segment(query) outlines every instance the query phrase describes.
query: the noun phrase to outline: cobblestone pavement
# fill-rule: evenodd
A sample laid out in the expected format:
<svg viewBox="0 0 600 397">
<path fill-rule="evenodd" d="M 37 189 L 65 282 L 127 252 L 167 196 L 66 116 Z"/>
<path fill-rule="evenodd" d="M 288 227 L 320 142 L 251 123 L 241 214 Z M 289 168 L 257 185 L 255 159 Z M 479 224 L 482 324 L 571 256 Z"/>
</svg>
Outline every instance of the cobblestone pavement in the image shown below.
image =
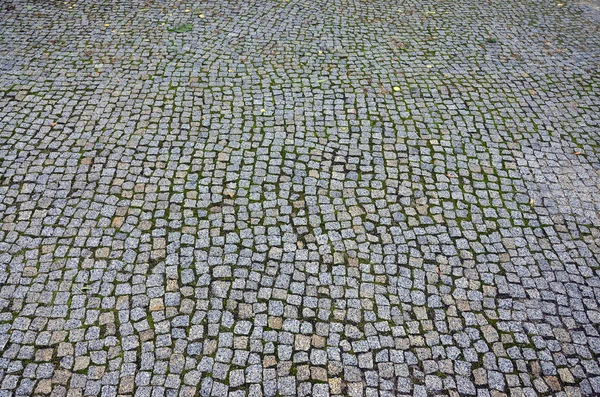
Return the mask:
<svg viewBox="0 0 600 397">
<path fill-rule="evenodd" d="M 110 1 L 2 0 L 0 8 L 0 395 L 105 396 L 457 396 L 600 395 L 600 3 L 574 0 L 461 0 L 316 0 Z"/>
</svg>

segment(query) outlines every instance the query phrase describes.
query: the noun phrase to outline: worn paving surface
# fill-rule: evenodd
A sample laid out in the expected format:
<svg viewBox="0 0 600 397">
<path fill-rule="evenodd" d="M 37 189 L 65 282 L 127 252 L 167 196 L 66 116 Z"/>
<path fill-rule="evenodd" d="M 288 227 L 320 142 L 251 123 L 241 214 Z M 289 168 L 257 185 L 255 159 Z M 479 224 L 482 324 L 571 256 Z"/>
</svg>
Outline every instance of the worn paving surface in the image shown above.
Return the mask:
<svg viewBox="0 0 600 397">
<path fill-rule="evenodd" d="M 600 6 L 599 2 L 374 0 L 204 1 L 199 2 L 3 0 L 0 9 L 0 396 L 43 394 L 58 396 L 328 396 L 476 395 L 481 396 L 600 395 Z"/>
</svg>

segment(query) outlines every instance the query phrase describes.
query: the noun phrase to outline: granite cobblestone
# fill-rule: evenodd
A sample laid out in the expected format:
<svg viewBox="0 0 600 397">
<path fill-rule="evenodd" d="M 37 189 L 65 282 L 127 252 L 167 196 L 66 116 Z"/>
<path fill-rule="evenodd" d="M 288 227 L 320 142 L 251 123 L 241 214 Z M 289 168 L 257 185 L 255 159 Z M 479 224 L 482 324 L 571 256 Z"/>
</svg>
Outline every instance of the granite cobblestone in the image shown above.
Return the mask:
<svg viewBox="0 0 600 397">
<path fill-rule="evenodd" d="M 349 0 L 63 1 L 7 0 L 0 4 L 0 396 L 390 396 L 600 396 L 600 9 L 596 1 L 518 1 Z"/>
</svg>

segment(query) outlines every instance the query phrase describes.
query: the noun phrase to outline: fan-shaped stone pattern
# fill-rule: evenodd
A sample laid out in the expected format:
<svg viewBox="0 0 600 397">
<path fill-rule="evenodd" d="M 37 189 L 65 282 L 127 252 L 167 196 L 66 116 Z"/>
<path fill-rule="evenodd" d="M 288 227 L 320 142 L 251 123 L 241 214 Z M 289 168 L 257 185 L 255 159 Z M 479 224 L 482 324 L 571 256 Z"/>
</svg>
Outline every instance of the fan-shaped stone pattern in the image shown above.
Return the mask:
<svg viewBox="0 0 600 397">
<path fill-rule="evenodd" d="M 552 395 L 600 395 L 599 276 L 600 27 L 596 2 L 374 0 L 366 1 L 293 0 L 172 2 L 160 1 L 5 1 L 0 4 L 0 395 L 95 396 L 255 396 Z"/>
</svg>

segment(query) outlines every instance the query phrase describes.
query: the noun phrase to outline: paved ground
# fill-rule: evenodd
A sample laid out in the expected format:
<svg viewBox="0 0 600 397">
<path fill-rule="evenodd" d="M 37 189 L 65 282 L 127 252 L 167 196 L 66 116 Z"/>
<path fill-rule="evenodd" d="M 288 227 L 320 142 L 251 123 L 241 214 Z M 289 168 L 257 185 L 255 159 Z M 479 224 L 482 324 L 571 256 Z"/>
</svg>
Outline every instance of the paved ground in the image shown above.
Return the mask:
<svg viewBox="0 0 600 397">
<path fill-rule="evenodd" d="M 599 2 L 520 0 L 492 1 L 366 0 L 102 1 L 4 0 L 0 6 L 0 396 L 42 394 L 57 396 L 258 396 L 549 395 L 600 395 L 600 6 Z"/>
</svg>

